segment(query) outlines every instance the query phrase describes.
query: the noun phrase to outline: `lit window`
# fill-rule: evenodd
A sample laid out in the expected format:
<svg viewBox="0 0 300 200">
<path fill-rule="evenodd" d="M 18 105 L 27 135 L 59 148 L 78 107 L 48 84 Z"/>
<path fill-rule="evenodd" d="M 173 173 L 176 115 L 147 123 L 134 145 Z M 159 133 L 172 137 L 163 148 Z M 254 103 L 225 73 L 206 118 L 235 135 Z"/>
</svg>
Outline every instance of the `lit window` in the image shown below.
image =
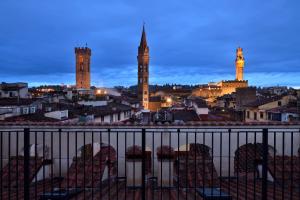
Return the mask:
<svg viewBox="0 0 300 200">
<path fill-rule="evenodd" d="M 83 60 L 83 56 L 80 56 L 79 58 L 79 62 L 82 63 L 83 63 L 84 59 Z"/>
</svg>

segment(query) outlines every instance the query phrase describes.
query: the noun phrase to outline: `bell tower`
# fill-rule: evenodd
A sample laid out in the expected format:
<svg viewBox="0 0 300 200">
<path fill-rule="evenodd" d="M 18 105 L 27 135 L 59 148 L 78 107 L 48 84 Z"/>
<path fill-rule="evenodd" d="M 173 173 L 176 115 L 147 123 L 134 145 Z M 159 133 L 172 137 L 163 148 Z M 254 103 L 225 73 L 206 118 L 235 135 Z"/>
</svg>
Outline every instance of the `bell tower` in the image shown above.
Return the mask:
<svg viewBox="0 0 300 200">
<path fill-rule="evenodd" d="M 143 28 L 141 40 L 138 49 L 138 54 L 137 58 L 138 62 L 138 98 L 140 101 L 141 105 L 143 105 L 144 109 L 148 109 L 149 101 L 149 48 L 147 45 L 146 35 L 144 25 Z"/>
<path fill-rule="evenodd" d="M 244 80 L 243 73 L 244 75 L 244 63 L 245 63 L 243 55 L 243 49 L 239 47 L 238 49 L 237 47 L 236 54 L 236 58 L 235 62 L 236 68 L 236 80 L 240 81 Z"/>
<path fill-rule="evenodd" d="M 79 89 L 90 89 L 90 65 L 91 49 L 87 47 L 78 47 L 80 48 L 75 48 L 76 62 L 76 88 Z"/>
</svg>

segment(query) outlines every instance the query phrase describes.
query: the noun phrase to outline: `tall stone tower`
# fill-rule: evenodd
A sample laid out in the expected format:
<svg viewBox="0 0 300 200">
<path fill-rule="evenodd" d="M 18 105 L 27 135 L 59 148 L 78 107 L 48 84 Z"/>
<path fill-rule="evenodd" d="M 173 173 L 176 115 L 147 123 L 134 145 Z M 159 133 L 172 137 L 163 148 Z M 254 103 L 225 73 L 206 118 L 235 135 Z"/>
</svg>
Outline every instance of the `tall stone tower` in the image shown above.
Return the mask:
<svg viewBox="0 0 300 200">
<path fill-rule="evenodd" d="M 84 48 L 78 47 L 80 48 L 75 48 L 76 60 L 76 88 L 79 89 L 90 89 L 90 65 L 91 49 L 87 47 L 82 47 Z"/>
<path fill-rule="evenodd" d="M 244 68 L 244 61 L 245 63 L 243 55 L 243 49 L 239 47 L 238 49 L 237 47 L 236 54 L 236 58 L 235 62 L 236 66 L 236 80 L 241 81 L 243 80 Z"/>
<path fill-rule="evenodd" d="M 147 45 L 146 35 L 144 25 L 143 28 L 141 40 L 138 49 L 138 54 L 137 58 L 138 62 L 138 97 L 140 101 L 141 105 L 143 105 L 144 109 L 148 109 L 149 101 L 149 48 Z"/>
</svg>

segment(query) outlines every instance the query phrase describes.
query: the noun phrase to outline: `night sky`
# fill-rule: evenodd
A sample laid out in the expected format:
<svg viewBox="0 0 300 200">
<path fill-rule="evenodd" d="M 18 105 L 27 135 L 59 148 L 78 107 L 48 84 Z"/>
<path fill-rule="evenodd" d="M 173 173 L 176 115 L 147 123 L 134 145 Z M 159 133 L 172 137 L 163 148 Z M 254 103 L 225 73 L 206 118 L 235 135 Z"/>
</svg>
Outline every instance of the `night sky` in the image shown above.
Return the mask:
<svg viewBox="0 0 300 200">
<path fill-rule="evenodd" d="M 0 0 L 0 81 L 13 82 L 21 81 L 28 82 L 30 86 L 44 84 L 75 84 L 75 62 L 74 47 L 87 45 L 92 49 L 91 76 L 93 85 L 111 87 L 117 85 L 129 86 L 137 83 L 137 48 L 139 44 L 143 22 L 145 22 L 148 44 L 150 48 L 150 84 L 178 83 L 185 84 L 198 84 L 235 78 L 235 68 L 234 64 L 236 47 L 240 46 L 244 49 L 245 65 L 245 79 L 249 80 L 250 85 L 268 86 L 275 85 L 300 86 L 300 0 L 274 0 L 270 1 L 252 0 L 247 2 L 239 0 L 211 0 L 207 1 L 193 0 L 184 1 L 180 0 L 74 0 Z"/>
</svg>

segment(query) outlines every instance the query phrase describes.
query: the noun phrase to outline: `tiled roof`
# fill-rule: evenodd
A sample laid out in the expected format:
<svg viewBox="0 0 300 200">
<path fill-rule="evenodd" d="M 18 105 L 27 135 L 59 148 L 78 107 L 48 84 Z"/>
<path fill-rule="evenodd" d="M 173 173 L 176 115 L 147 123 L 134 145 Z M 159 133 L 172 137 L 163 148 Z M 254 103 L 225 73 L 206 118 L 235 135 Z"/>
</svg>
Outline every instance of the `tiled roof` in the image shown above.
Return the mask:
<svg viewBox="0 0 300 200">
<path fill-rule="evenodd" d="M 225 179 L 221 181 L 221 189 L 225 191 L 231 195 L 233 199 L 262 199 L 262 182 L 260 179 L 256 179 L 252 178 L 250 181 L 250 179 L 244 180 L 246 179 Z M 292 200 L 300 199 L 300 195 L 299 190 L 292 190 L 284 189 L 278 185 L 271 182 L 268 182 L 267 187 L 267 200 L 273 200 L 294 199 Z"/>
<path fill-rule="evenodd" d="M 234 167 L 235 173 L 240 173 L 237 175 L 241 176 L 244 173 L 248 173 L 255 172 L 257 169 L 257 165 L 262 163 L 263 153 L 263 146 L 261 143 L 251 144 L 253 143 L 249 143 L 244 145 L 243 145 L 238 148 L 235 153 L 234 162 Z M 274 150 L 273 147 L 269 146 L 269 155 L 273 155 Z"/>
<path fill-rule="evenodd" d="M 71 188 L 80 187 L 90 187 L 88 188 L 98 187 L 102 180 L 102 176 L 104 172 L 105 167 L 108 166 L 108 169 L 110 177 L 114 177 L 116 174 L 115 161 L 116 163 L 116 152 L 113 147 L 108 145 L 102 144 L 99 152 L 94 156 L 88 156 L 87 157 L 88 153 L 84 154 L 86 156 L 76 157 L 74 158 L 72 163 L 65 178 L 62 183 L 63 188 L 67 187 Z M 84 152 L 88 151 L 92 145 L 88 143 L 85 147 Z"/>
<path fill-rule="evenodd" d="M 142 188 L 130 188 L 126 187 L 125 181 L 121 180 L 114 182 L 109 183 L 111 184 L 106 184 L 101 190 L 89 191 L 80 194 L 80 195 L 73 198 L 72 199 L 82 200 L 87 199 L 121 199 L 139 200 L 142 199 Z M 203 199 L 196 193 L 194 189 L 181 189 L 177 190 L 177 188 L 156 188 L 156 181 L 148 180 L 146 187 L 145 195 L 148 200 L 152 199 L 159 200 L 190 200 L 194 199 L 199 200 Z"/>
<path fill-rule="evenodd" d="M 9 163 L 5 166 L 1 172 L 2 180 L 2 185 L 5 187 L 11 187 L 22 186 L 24 183 L 24 157 L 22 156 L 15 156 L 10 158 Z M 31 157 L 29 162 L 30 164 L 30 172 L 29 174 L 31 182 L 43 164 L 43 160 L 44 159 L 40 158 Z"/>
<path fill-rule="evenodd" d="M 276 182 L 277 183 L 282 186 L 282 185 L 286 187 L 292 187 L 299 188 L 300 186 L 300 158 L 297 156 L 275 156 L 275 158 L 270 158 L 268 163 L 268 167 L 269 171 L 274 178 Z"/>
<path fill-rule="evenodd" d="M 196 186 L 198 187 L 209 186 L 213 187 L 219 185 L 218 175 L 214 165 L 213 160 L 210 154 L 210 148 L 202 144 L 190 144 L 190 149 L 186 152 L 176 152 L 180 154 L 177 162 L 176 162 L 174 170 L 177 176 L 178 176 L 177 180 L 179 183 L 180 187 L 192 187 Z"/>
<path fill-rule="evenodd" d="M 297 107 L 291 107 L 283 106 L 281 107 L 275 108 L 268 110 L 267 111 L 267 112 L 276 113 L 297 113 L 295 114 L 299 113 L 299 109 L 298 111 Z"/>
<path fill-rule="evenodd" d="M 28 85 L 24 85 L 24 83 L 21 85 L 15 84 L 3 83 L 1 84 L 0 85 L 0 90 L 7 91 L 17 91 L 23 88 L 26 88 L 27 86 Z"/>
<path fill-rule="evenodd" d="M 206 101 L 202 99 L 198 98 L 197 97 L 194 101 L 197 106 L 197 107 L 202 108 L 208 108 Z"/>
<path fill-rule="evenodd" d="M 52 118 L 46 117 L 45 117 L 43 113 L 33 113 L 35 114 L 30 114 L 18 116 L 6 118 L 5 121 L 8 122 L 59 122 L 60 120 Z"/>
<path fill-rule="evenodd" d="M 269 103 L 276 101 L 277 101 L 283 98 L 283 96 L 275 96 L 273 97 L 268 98 L 264 97 L 258 98 L 258 99 L 245 105 L 245 107 L 256 107 Z"/>
<path fill-rule="evenodd" d="M 149 102 L 161 102 L 161 96 L 152 96 L 150 97 L 149 98 Z"/>
<path fill-rule="evenodd" d="M 19 98 L 0 98 L 0 106 L 9 106 L 24 105 L 29 105 L 35 102 L 36 100 L 37 102 L 37 99 L 21 98 L 17 99 Z"/>
<path fill-rule="evenodd" d="M 182 121 L 186 122 L 193 121 L 199 121 L 200 119 L 196 112 L 193 110 L 174 110 L 172 111 L 174 120 Z"/>
<path fill-rule="evenodd" d="M 40 200 L 40 195 L 44 193 L 46 191 L 52 191 L 59 186 L 59 184 L 61 181 L 61 179 L 55 178 L 51 179 L 46 179 L 39 181 L 36 183 L 30 185 L 30 199 L 33 200 Z M 0 193 L 0 199 L 6 200 L 7 199 L 15 200 L 19 200 L 24 198 L 24 187 L 21 185 L 17 186 L 19 187 L 3 188 L 2 189 L 2 193 Z"/>
</svg>

